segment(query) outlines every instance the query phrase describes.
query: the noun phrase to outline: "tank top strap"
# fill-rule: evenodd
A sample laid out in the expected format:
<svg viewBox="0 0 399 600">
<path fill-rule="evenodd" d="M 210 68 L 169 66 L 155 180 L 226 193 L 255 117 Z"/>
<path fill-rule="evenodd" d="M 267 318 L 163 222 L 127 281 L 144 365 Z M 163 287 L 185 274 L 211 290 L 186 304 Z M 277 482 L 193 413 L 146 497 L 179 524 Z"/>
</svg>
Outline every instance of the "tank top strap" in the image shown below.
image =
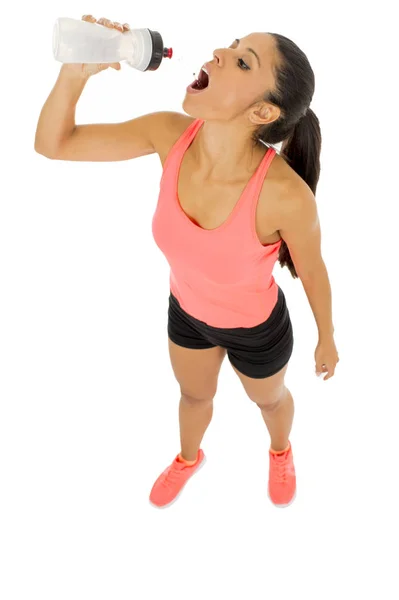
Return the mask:
<svg viewBox="0 0 399 600">
<path fill-rule="evenodd" d="M 244 202 L 244 210 L 249 210 L 252 216 L 254 208 L 257 204 L 264 181 L 272 161 L 277 151 L 273 148 L 269 148 L 258 167 L 245 190 L 244 195 L 247 196 L 249 195 L 251 199 L 249 202 Z"/>
<path fill-rule="evenodd" d="M 263 158 L 255 174 L 251 183 L 254 186 L 251 191 L 254 192 L 260 192 L 264 180 L 269 169 L 271 163 L 273 159 L 276 154 L 276 150 L 274 148 L 270 147 Z"/>
<path fill-rule="evenodd" d="M 254 235 L 256 236 L 255 226 L 257 205 L 259 200 L 261 190 L 267 173 L 271 163 L 276 153 L 275 148 L 269 148 L 259 164 L 256 170 L 244 190 L 236 206 L 234 214 L 236 226 L 242 227 L 243 231 L 241 235 L 244 235 L 249 232 L 252 240 Z"/>
<path fill-rule="evenodd" d="M 204 122 L 202 119 L 195 119 L 189 126 L 181 135 L 177 140 L 170 150 L 166 158 L 165 162 L 163 166 L 163 175 L 164 175 L 169 166 L 178 167 L 183 156 L 185 152 L 191 143 Z"/>
</svg>

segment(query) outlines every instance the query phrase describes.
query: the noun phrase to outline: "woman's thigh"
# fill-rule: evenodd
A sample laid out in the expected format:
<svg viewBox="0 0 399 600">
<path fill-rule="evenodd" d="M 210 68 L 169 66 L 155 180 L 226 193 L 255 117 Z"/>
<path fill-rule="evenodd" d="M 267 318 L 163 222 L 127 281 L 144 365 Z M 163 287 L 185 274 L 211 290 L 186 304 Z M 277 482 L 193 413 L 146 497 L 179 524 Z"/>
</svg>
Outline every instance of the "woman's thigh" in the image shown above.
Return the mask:
<svg viewBox="0 0 399 600">
<path fill-rule="evenodd" d="M 170 359 L 174 374 L 180 386 L 181 393 L 192 398 L 201 399 L 210 399 L 214 397 L 216 393 L 219 372 L 226 354 L 226 349 L 219 346 L 203 349 L 193 349 L 180 346 L 173 342 L 168 337 Z"/>
</svg>

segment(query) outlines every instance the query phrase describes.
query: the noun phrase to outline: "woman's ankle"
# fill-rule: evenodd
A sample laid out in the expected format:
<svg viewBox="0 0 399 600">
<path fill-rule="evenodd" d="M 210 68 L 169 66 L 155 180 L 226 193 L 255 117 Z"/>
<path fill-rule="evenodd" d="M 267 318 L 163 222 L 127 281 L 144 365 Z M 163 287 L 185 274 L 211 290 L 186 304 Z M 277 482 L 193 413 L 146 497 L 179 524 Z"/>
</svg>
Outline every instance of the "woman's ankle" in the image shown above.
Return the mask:
<svg viewBox="0 0 399 600">
<path fill-rule="evenodd" d="M 181 452 L 178 456 L 179 463 L 180 462 L 182 462 L 189 466 L 191 466 L 197 462 L 198 458 L 198 451 L 195 459 L 192 459 L 190 460 L 184 456 L 183 457 Z M 189 454 L 186 456 L 190 456 Z"/>
</svg>

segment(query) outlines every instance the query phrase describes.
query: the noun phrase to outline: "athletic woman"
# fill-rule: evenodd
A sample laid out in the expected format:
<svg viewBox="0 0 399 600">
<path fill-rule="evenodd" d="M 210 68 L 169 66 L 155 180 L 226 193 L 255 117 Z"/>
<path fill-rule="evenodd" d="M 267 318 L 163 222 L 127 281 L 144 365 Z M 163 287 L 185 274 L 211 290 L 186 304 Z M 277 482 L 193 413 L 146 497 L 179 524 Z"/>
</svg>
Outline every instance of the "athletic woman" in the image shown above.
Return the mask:
<svg viewBox="0 0 399 600">
<path fill-rule="evenodd" d="M 309 106 L 315 91 L 314 74 L 306 56 L 292 40 L 276 33 L 253 33 L 214 51 L 212 60 L 204 64 L 196 81 L 187 88 L 182 107 L 185 112 L 155 112 L 122 123 L 75 125 L 75 108 L 89 77 L 109 67 L 119 70 L 121 65 L 62 65 L 56 82 L 39 116 L 34 150 L 51 159 L 73 161 L 124 161 L 157 152 L 163 167 L 160 192 L 152 223 L 153 238 L 170 264 L 170 288 L 168 318 L 168 339 L 171 364 L 181 392 L 179 414 L 181 451 L 155 481 L 149 499 L 155 506 L 166 506 L 175 500 L 187 481 L 205 461 L 201 443 L 212 416 L 219 371 L 226 355 L 249 397 L 258 406 L 270 435 L 268 496 L 276 506 L 288 506 L 296 495 L 296 479 L 290 435 L 294 413 L 293 397 L 285 385 L 285 376 L 293 349 L 293 330 L 283 291 L 271 275 L 276 261 L 302 282 L 319 330 L 314 369 L 327 380 L 332 377 L 339 359 L 334 340 L 330 285 L 320 246 L 320 229 L 315 198 L 320 169 L 321 137 L 318 118 Z M 97 23 L 126 32 L 130 27 L 101 18 Z M 84 16 L 86 21 L 97 22 L 93 16 Z"/>
</svg>

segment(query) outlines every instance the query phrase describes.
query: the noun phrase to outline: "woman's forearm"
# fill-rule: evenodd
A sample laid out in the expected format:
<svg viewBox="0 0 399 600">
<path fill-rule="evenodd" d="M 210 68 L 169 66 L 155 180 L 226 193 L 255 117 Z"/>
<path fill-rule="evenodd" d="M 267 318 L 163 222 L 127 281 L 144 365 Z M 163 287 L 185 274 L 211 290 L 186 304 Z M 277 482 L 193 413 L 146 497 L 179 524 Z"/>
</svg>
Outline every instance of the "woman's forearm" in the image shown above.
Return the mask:
<svg viewBox="0 0 399 600">
<path fill-rule="evenodd" d="M 41 111 L 37 126 L 34 146 L 36 151 L 47 156 L 54 156 L 61 145 L 73 133 L 75 126 L 75 116 L 76 106 L 86 84 L 88 78 L 81 75 L 69 69 L 67 65 L 63 65 L 56 82 Z"/>
<path fill-rule="evenodd" d="M 323 260 L 317 269 L 308 277 L 302 283 L 317 324 L 320 339 L 333 336 L 334 328 L 332 320 L 332 301 L 331 288 L 326 267 Z"/>
</svg>

